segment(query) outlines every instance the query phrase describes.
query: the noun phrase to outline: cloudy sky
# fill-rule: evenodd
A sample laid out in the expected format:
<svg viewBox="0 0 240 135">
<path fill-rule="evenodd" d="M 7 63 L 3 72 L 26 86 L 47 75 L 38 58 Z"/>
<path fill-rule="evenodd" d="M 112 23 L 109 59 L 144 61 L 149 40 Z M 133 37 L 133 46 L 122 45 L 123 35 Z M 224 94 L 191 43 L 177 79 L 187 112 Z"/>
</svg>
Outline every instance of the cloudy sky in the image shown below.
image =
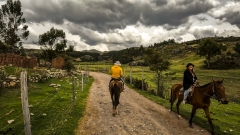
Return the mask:
<svg viewBox="0 0 240 135">
<path fill-rule="evenodd" d="M 76 50 L 85 50 L 96 49 L 100 51 L 120 50 L 131 47 L 138 47 L 141 45 L 146 46 L 163 41 L 163 40 L 174 39 L 178 42 L 182 42 L 199 38 L 213 36 L 240 36 L 240 0 L 21 0 L 23 13 L 29 27 L 30 34 L 28 39 L 25 43 L 25 47 L 37 48 L 37 46 L 32 44 L 33 40 L 35 43 L 38 39 L 39 34 L 45 33 L 47 31 L 52 27 L 59 29 L 63 29 L 66 34 L 69 45 L 74 45 Z M 4 4 L 7 0 L 0 0 L 0 4 Z"/>
</svg>

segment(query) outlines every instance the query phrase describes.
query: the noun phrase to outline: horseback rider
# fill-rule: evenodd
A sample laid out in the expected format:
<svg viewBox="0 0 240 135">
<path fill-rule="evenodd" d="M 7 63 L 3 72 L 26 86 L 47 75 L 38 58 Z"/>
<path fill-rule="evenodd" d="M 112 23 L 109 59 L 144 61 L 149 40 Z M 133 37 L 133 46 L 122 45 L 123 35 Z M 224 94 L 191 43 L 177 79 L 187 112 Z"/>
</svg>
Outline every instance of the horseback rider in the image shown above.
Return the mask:
<svg viewBox="0 0 240 135">
<path fill-rule="evenodd" d="M 115 79 L 118 79 L 122 81 L 123 87 L 123 91 L 125 91 L 124 88 L 125 90 L 124 85 L 124 81 L 122 77 L 123 77 L 123 72 L 121 66 L 120 68 L 121 64 L 119 61 L 116 61 L 112 67 L 111 68 L 111 78 L 109 83 Z"/>
<path fill-rule="evenodd" d="M 184 72 L 183 82 L 184 96 L 183 102 L 184 104 L 188 101 L 186 101 L 187 99 L 188 93 L 189 95 L 190 87 L 193 86 L 195 87 L 197 84 L 197 77 L 194 71 L 193 72 L 194 65 L 192 63 L 188 63 L 186 67 L 187 68 Z"/>
</svg>

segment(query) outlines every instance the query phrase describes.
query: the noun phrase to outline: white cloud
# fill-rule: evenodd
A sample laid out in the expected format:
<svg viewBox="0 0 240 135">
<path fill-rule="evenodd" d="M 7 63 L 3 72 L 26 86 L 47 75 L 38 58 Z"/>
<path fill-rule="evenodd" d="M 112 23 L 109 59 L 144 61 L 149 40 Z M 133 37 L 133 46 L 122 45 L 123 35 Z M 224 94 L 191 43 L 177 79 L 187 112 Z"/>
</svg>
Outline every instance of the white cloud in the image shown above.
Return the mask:
<svg viewBox="0 0 240 135">
<path fill-rule="evenodd" d="M 179 37 L 183 38 L 182 39 L 181 42 L 190 41 L 191 40 L 195 40 L 196 39 L 195 36 L 189 33 L 186 34 Z"/>
<path fill-rule="evenodd" d="M 213 8 L 215 9 L 210 10 L 210 11 L 209 13 L 214 16 L 217 17 L 219 17 L 229 12 L 236 12 L 236 11 L 240 12 L 240 2 L 229 1 L 231 2 L 227 2 L 224 6 Z"/>
</svg>

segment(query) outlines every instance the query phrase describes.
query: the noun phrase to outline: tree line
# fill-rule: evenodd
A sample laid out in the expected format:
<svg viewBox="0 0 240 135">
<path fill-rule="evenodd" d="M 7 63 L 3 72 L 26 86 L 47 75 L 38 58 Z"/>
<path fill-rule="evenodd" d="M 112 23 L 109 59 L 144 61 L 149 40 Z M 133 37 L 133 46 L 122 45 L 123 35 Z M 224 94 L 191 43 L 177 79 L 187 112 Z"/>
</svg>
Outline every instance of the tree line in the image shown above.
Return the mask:
<svg viewBox="0 0 240 135">
<path fill-rule="evenodd" d="M 26 20 L 23 16 L 22 7 L 20 0 L 7 0 L 6 4 L 2 4 L 0 11 L 0 53 L 5 53 L 9 52 L 20 55 L 25 56 L 26 52 L 23 46 L 24 41 L 28 39 L 29 33 L 28 27 L 26 24 Z M 58 56 L 61 56 L 65 58 L 65 63 L 64 67 L 68 69 L 74 68 L 73 63 L 72 65 L 71 60 L 72 59 L 67 56 L 67 52 L 72 52 L 74 49 L 74 47 L 70 45 L 67 45 L 66 35 L 64 31 L 60 29 L 56 29 L 52 27 L 49 31 L 40 35 L 39 36 L 38 41 L 33 44 L 41 45 L 41 53 L 36 56 L 40 58 L 44 59 L 49 62 L 54 58 Z"/>
</svg>

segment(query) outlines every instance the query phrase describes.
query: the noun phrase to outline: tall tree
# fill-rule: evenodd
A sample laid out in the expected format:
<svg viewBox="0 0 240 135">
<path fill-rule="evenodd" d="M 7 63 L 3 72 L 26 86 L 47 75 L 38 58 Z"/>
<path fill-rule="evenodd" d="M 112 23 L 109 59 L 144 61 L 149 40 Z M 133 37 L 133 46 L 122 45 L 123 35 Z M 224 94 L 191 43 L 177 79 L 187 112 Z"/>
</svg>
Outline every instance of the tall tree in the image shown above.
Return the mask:
<svg viewBox="0 0 240 135">
<path fill-rule="evenodd" d="M 214 56 L 219 55 L 223 52 L 221 51 L 226 51 L 227 47 L 222 45 L 223 44 L 218 43 L 213 40 L 209 38 L 207 39 L 206 39 L 200 42 L 199 46 L 197 50 L 197 53 L 200 57 L 203 56 L 206 58 L 208 69 L 210 66 L 210 61 Z"/>
<path fill-rule="evenodd" d="M 12 1 L 14 0 L 7 0 L 6 4 L 2 5 L 0 11 L 0 40 L 9 46 L 8 51 L 14 51 L 20 53 L 23 48 L 22 46 L 23 40 L 26 40 L 29 34 L 28 27 L 29 26 L 25 25 L 26 20 L 21 16 L 23 16 L 23 12 L 21 10 L 22 6 L 20 0 Z"/>
<path fill-rule="evenodd" d="M 64 52 L 67 47 L 66 42 L 67 44 L 67 42 L 65 38 L 65 32 L 62 30 L 57 29 L 53 28 L 51 28 L 49 32 L 48 30 L 47 32 L 40 35 L 39 36 L 38 44 L 44 47 L 42 48 L 45 54 L 47 61 L 51 61 L 57 54 Z"/>
<path fill-rule="evenodd" d="M 235 52 L 236 51 L 240 56 L 240 43 L 236 43 L 235 47 L 233 48 Z"/>
<path fill-rule="evenodd" d="M 157 75 L 157 94 L 162 97 L 164 97 L 163 93 L 164 91 L 163 86 L 161 89 L 160 85 L 161 77 L 162 72 L 168 69 L 169 69 L 170 63 L 166 58 L 163 57 L 165 56 L 162 52 L 154 50 L 155 49 L 147 49 L 145 53 L 145 54 L 144 58 L 146 62 L 147 62 L 150 67 L 150 70 L 154 71 Z"/>
<path fill-rule="evenodd" d="M 240 43 L 236 43 L 234 48 L 233 49 L 238 55 L 238 59 L 240 55 Z M 240 60 L 240 58 L 238 61 L 239 64 Z"/>
</svg>

